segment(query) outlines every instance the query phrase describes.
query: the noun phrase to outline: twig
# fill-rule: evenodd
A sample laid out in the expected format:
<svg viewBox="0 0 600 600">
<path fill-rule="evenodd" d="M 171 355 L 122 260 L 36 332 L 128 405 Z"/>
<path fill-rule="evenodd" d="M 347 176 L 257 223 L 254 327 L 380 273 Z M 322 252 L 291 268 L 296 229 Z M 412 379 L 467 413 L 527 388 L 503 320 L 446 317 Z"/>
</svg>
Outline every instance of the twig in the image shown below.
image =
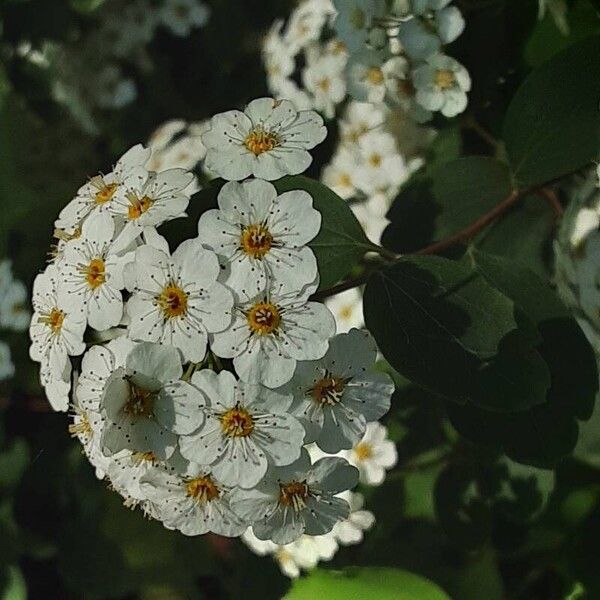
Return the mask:
<svg viewBox="0 0 600 600">
<path fill-rule="evenodd" d="M 549 188 L 539 188 L 538 193 L 544 198 L 545 198 L 554 211 L 556 218 L 559 219 L 561 218 L 564 212 L 562 205 L 556 193 L 553 189 Z"/>
<path fill-rule="evenodd" d="M 492 150 L 497 151 L 499 146 L 499 142 L 477 121 L 472 117 L 466 117 L 463 122 L 464 127 L 470 129 L 480 137 L 485 143 L 489 145 Z"/>
</svg>

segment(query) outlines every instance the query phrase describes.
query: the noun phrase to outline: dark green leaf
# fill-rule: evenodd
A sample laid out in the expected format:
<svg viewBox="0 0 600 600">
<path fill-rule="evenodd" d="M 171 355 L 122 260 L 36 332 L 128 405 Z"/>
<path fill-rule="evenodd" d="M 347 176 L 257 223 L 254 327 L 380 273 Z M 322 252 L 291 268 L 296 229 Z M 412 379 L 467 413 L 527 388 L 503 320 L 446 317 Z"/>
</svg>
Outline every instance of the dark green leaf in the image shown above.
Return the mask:
<svg viewBox="0 0 600 600">
<path fill-rule="evenodd" d="M 331 190 L 317 181 L 301 176 L 290 176 L 275 182 L 279 193 L 291 190 L 299 189 L 307 191 L 313 198 L 314 208 L 322 214 L 322 227 L 317 237 L 309 244 L 316 254 L 320 276 L 320 288 L 327 288 L 332 286 L 350 273 L 353 267 L 357 265 L 367 251 L 373 249 L 373 244 L 367 239 L 363 230 L 347 203 Z"/>
<path fill-rule="evenodd" d="M 600 93 L 600 36 L 594 36 L 572 46 L 554 57 L 531 74 L 517 92 L 508 109 L 504 125 L 504 139 L 515 178 L 520 187 L 539 185 L 579 169 L 598 157 L 600 145 L 600 112 L 598 108 Z"/>
<path fill-rule="evenodd" d="M 450 600 L 449 596 L 435 584 L 422 577 L 399 569 L 381 568 L 348 569 L 343 572 L 316 570 L 306 577 L 295 581 L 290 592 L 285 596 L 285 600 L 313 600 L 320 598 L 331 600 Z"/>
</svg>

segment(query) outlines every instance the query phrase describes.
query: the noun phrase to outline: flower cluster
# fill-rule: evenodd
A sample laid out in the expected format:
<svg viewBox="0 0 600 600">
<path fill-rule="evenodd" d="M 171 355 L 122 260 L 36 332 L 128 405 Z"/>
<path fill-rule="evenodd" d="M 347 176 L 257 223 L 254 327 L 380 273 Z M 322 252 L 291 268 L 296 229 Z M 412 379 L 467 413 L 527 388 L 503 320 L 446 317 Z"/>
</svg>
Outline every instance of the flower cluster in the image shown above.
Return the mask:
<svg viewBox="0 0 600 600">
<path fill-rule="evenodd" d="M 97 129 L 95 114 L 98 110 L 113 110 L 122 108 L 134 102 L 137 96 L 137 87 L 135 79 L 125 73 L 148 71 L 150 62 L 147 49 L 159 28 L 164 28 L 172 35 L 179 37 L 188 37 L 194 29 L 204 26 L 209 19 L 210 11 L 207 5 L 201 0 L 108 0 L 93 14 L 97 22 L 92 31 L 76 40 L 74 44 L 47 41 L 41 48 L 33 48 L 27 43 L 17 50 L 26 59 L 47 71 L 52 82 L 52 93 L 55 100 L 67 107 L 76 121 L 88 132 L 95 133 Z"/>
<path fill-rule="evenodd" d="M 394 387 L 390 378 L 374 368 L 378 352 L 370 333 L 353 329 L 337 336 L 334 315 L 322 304 L 311 299 L 319 284 L 318 265 L 310 244 L 321 228 L 321 214 L 313 207 L 313 197 L 302 189 L 279 193 L 271 181 L 306 170 L 312 159 L 309 150 L 324 140 L 327 131 L 320 116 L 312 111 L 297 111 L 291 102 L 262 98 L 251 102 L 244 111 L 231 111 L 214 116 L 201 137 L 209 170 L 227 181 L 218 193 L 218 207 L 201 214 L 197 236 L 172 249 L 156 229 L 167 221 L 184 217 L 195 185 L 194 176 L 182 168 L 152 170 L 151 150 L 138 144 L 121 157 L 110 172 L 92 177 L 60 214 L 55 224 L 57 241 L 52 263 L 34 280 L 31 357 L 40 363 L 41 382 L 54 409 L 74 412 L 70 432 L 79 439 L 90 462 L 130 506 L 140 506 L 147 515 L 189 536 L 208 532 L 237 537 L 251 527 L 256 538 L 284 546 L 304 536 L 323 536 L 350 517 L 350 503 L 342 496 L 358 483 L 360 471 L 341 455 L 312 459 L 305 446 L 312 444 L 324 452 L 352 451 L 371 426 L 388 411 Z"/>
<path fill-rule="evenodd" d="M 8 260 L 1 260 L 0 265 L 0 332 L 21 332 L 26 330 L 31 316 L 28 307 L 28 293 L 24 284 L 20 281 L 15 279 L 12 272 L 12 263 Z M 10 379 L 14 374 L 15 368 L 11 358 L 10 346 L 4 340 L 0 340 L 0 381 Z"/>
</svg>

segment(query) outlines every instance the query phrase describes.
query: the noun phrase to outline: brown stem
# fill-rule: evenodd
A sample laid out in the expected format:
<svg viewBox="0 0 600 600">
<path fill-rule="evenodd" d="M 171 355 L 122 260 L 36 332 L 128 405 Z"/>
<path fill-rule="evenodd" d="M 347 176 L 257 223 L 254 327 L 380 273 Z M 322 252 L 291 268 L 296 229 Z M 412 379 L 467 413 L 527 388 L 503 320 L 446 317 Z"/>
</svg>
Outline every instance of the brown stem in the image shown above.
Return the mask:
<svg viewBox="0 0 600 600">
<path fill-rule="evenodd" d="M 559 219 L 561 218 L 564 212 L 562 205 L 556 193 L 553 189 L 549 188 L 539 188 L 538 193 L 544 198 L 545 198 L 554 211 L 556 218 Z"/>
<path fill-rule="evenodd" d="M 465 127 L 472 130 L 475 133 L 487 144 L 488 144 L 493 151 L 497 151 L 499 146 L 498 141 L 477 121 L 472 117 L 467 117 L 463 122 Z"/>
<path fill-rule="evenodd" d="M 503 201 L 497 205 L 490 211 L 479 218 L 467 227 L 448 238 L 432 244 L 415 252 L 414 255 L 429 255 L 438 253 L 447 249 L 459 243 L 467 241 L 472 238 L 484 228 L 509 209 L 519 200 L 521 196 L 519 192 L 515 190 Z"/>
<path fill-rule="evenodd" d="M 366 272 L 355 278 L 347 280 L 327 289 L 321 291 L 314 294 L 311 298 L 312 301 L 321 301 L 329 297 L 365 284 L 371 273 L 370 272 Z"/>
</svg>

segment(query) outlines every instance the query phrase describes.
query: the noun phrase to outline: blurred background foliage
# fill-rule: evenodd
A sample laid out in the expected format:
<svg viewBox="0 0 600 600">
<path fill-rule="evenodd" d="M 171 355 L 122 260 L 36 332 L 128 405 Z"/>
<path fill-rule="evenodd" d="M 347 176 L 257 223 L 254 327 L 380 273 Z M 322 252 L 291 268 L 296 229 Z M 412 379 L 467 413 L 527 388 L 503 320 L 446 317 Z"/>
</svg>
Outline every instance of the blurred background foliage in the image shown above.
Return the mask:
<svg viewBox="0 0 600 600">
<path fill-rule="evenodd" d="M 476 447 L 459 438 L 438 398 L 396 376 L 398 387 L 387 423 L 399 451 L 398 465 L 380 488 L 362 490 L 378 521 L 362 545 L 341 549 L 334 560 L 294 587 L 288 598 L 388 598 L 443 599 L 443 592 L 419 587 L 404 570 L 430 578 L 455 600 L 568 600 L 600 598 L 600 500 L 599 450 L 592 432 L 581 438 L 576 457 L 564 461 L 553 471 L 518 465 L 500 453 Z M 260 57 L 260 41 L 273 20 L 290 14 L 291 0 L 212 0 L 209 25 L 182 39 L 160 30 L 147 48 L 148 68 L 136 74 L 138 100 L 120 110 L 94 110 L 94 131 L 87 130 L 51 95 L 52 74 L 16 51 L 25 44 L 34 50 L 51 40 L 77 49 L 92 29 L 103 0 L 0 0 L 0 256 L 12 258 L 15 274 L 29 286 L 45 262 L 54 217 L 86 178 L 108 167 L 127 147 L 147 139 L 156 127 L 172 117 L 198 121 L 267 93 Z M 67 416 L 48 412 L 37 382 L 36 368 L 28 361 L 26 336 L 11 333 L 10 342 L 17 371 L 12 381 L 0 385 L 0 598 L 172 599 L 282 598 L 292 585 L 270 558 L 258 558 L 239 542 L 210 537 L 189 539 L 122 507 L 119 498 L 98 481 L 77 445 L 67 436 Z M 475 84 L 467 117 L 447 124 L 431 149 L 427 169 L 407 183 L 398 211 L 410 211 L 409 230 L 387 231 L 401 251 L 418 247 L 434 224 L 427 212 L 423 183 L 429 170 L 464 153 L 481 154 L 489 151 L 470 127 L 470 117 L 497 135 L 510 98 L 528 72 L 571 44 L 600 31 L 596 0 L 572 0 L 569 12 L 570 34 L 560 33 L 550 15 L 537 21 L 537 0 L 463 0 L 458 2 L 467 19 L 467 30 L 451 50 L 467 67 Z M 544 247 L 554 226 L 551 213 L 545 221 L 534 217 L 540 206 L 525 204 L 498 227 L 528 230 L 534 221 L 539 231 L 520 238 L 515 253 L 536 255 L 538 273 L 549 271 Z M 502 232 L 492 229 L 487 242 L 491 248 L 503 244 Z M 358 568 L 342 578 L 329 571 L 350 566 Z M 327 157 L 333 140 L 317 152 Z"/>
</svg>

